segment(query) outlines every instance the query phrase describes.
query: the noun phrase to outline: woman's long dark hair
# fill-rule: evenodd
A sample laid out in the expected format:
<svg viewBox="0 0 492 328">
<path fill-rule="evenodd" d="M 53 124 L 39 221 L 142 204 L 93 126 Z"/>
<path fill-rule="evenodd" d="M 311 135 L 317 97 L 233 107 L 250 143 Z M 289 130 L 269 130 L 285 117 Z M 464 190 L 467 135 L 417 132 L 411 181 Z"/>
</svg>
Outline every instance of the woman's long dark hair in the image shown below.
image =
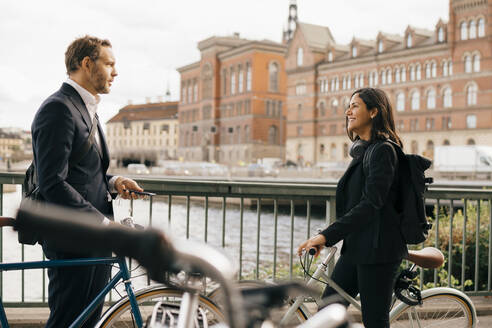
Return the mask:
<svg viewBox="0 0 492 328">
<path fill-rule="evenodd" d="M 357 90 L 352 94 L 351 99 L 356 93 L 360 97 L 365 104 L 368 110 L 375 108 L 378 110 L 376 115 L 372 120 L 371 139 L 370 141 L 389 139 L 403 147 L 402 141 L 396 132 L 392 106 L 386 94 L 383 90 L 374 88 L 362 88 Z M 347 134 L 351 141 L 355 141 L 358 137 L 348 130 L 348 120 L 346 116 L 346 128 Z"/>
</svg>

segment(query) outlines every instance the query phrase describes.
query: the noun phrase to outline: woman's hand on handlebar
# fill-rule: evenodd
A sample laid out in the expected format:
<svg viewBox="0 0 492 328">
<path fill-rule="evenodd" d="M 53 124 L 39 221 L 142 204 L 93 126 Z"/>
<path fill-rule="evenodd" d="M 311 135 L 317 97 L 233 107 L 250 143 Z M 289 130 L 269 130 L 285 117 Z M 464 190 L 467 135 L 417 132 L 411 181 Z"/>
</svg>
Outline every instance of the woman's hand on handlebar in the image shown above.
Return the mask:
<svg viewBox="0 0 492 328">
<path fill-rule="evenodd" d="M 300 244 L 297 251 L 297 252 L 300 257 L 303 253 L 303 251 L 309 252 L 310 248 L 316 250 L 314 255 L 315 257 L 319 256 L 320 252 L 324 246 L 326 242 L 326 238 L 321 234 L 317 234 L 319 235 L 314 236 Z"/>
</svg>

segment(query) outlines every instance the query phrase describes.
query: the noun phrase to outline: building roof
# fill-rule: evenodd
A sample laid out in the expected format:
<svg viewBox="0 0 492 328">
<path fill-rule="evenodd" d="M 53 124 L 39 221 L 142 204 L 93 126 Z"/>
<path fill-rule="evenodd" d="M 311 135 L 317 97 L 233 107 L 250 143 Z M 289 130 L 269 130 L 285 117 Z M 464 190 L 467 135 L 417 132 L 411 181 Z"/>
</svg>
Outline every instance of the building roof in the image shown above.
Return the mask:
<svg viewBox="0 0 492 328">
<path fill-rule="evenodd" d="M 298 22 L 298 25 L 302 32 L 305 38 L 306 42 L 310 48 L 317 49 L 324 51 L 329 44 L 334 44 L 335 42 L 333 37 L 328 27 L 317 25 L 305 23 Z"/>
<path fill-rule="evenodd" d="M 177 119 L 178 102 L 159 102 L 157 103 L 150 103 L 142 104 L 128 105 L 120 109 L 118 113 L 113 117 L 106 123 L 112 123 L 130 121 L 160 120 L 165 119 Z"/>
<path fill-rule="evenodd" d="M 403 42 L 403 36 L 397 34 L 393 34 L 382 32 L 380 32 L 380 34 L 383 38 L 396 43 L 400 43 Z"/>
</svg>

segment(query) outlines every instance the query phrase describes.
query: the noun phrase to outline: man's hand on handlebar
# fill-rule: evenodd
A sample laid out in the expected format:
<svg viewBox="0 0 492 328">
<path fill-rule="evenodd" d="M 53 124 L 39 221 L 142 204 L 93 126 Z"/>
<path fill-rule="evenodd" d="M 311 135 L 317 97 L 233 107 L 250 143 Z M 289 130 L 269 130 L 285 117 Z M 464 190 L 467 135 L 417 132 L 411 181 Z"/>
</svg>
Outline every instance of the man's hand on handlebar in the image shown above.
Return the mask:
<svg viewBox="0 0 492 328">
<path fill-rule="evenodd" d="M 297 251 L 298 256 L 302 256 L 304 252 L 308 252 L 316 257 L 318 257 L 320 253 L 326 242 L 326 241 L 325 237 L 321 234 L 317 234 L 319 235 L 314 236 L 300 244 Z M 313 251 L 314 249 L 314 253 L 313 255 Z"/>
</svg>

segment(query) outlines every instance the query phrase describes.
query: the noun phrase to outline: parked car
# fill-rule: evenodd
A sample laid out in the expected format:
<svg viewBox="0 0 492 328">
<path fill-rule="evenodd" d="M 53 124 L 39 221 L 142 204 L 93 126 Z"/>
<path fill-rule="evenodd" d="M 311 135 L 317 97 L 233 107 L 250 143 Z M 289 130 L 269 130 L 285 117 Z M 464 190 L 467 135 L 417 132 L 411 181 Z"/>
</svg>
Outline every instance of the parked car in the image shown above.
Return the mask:
<svg viewBox="0 0 492 328">
<path fill-rule="evenodd" d="M 249 177 L 277 177 L 279 173 L 278 169 L 268 165 L 256 163 L 251 163 L 253 164 L 248 165 L 247 171 Z"/>
<path fill-rule="evenodd" d="M 142 174 L 149 174 L 150 172 L 146 165 L 144 164 L 129 164 L 127 168 L 129 173 Z"/>
</svg>

